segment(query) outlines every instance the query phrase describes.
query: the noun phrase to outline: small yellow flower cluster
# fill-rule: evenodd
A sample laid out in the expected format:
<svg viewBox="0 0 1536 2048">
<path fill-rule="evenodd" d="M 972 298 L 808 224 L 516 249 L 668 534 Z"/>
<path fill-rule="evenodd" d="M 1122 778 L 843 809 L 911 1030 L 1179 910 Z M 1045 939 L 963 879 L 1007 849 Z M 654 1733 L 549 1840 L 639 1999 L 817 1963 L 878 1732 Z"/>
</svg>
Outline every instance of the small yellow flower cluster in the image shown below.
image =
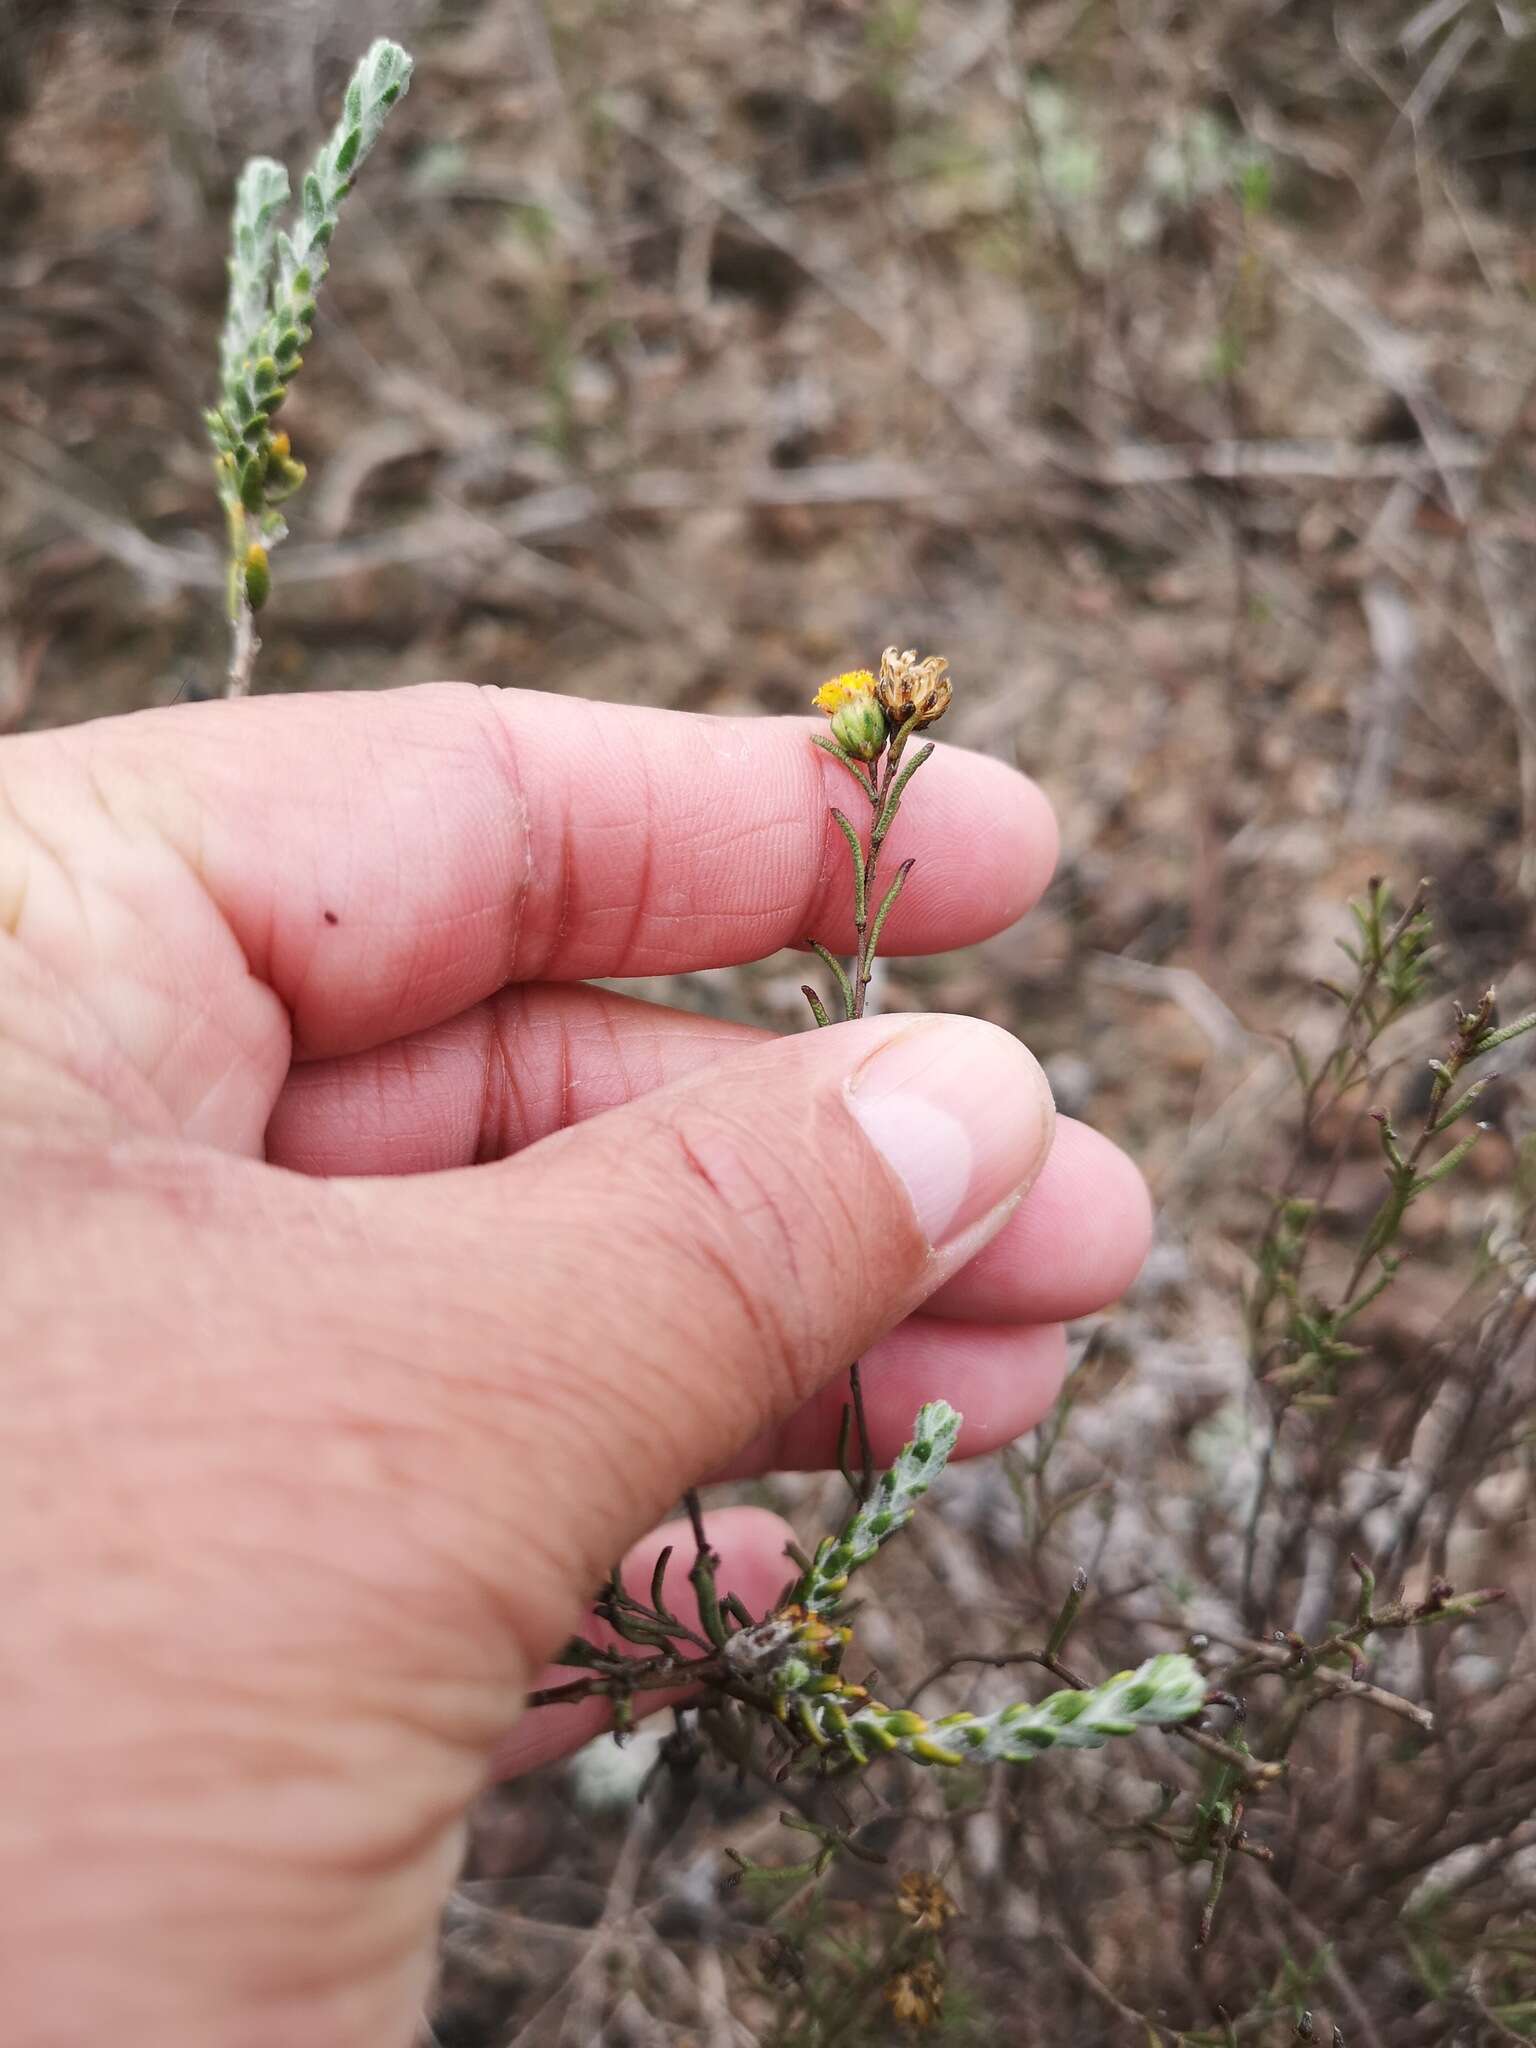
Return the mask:
<svg viewBox="0 0 1536 2048">
<path fill-rule="evenodd" d="M 877 687 L 874 675 L 869 670 L 859 670 L 844 673 L 824 683 L 813 698 L 813 706 L 830 716 L 852 703 L 875 696 Z"/>
<path fill-rule="evenodd" d="M 863 761 L 875 761 L 884 749 L 887 737 L 886 717 L 878 700 L 876 680 L 870 671 L 860 670 L 845 673 L 825 683 L 813 698 L 813 706 L 830 716 L 833 737 L 846 752 Z"/>
</svg>

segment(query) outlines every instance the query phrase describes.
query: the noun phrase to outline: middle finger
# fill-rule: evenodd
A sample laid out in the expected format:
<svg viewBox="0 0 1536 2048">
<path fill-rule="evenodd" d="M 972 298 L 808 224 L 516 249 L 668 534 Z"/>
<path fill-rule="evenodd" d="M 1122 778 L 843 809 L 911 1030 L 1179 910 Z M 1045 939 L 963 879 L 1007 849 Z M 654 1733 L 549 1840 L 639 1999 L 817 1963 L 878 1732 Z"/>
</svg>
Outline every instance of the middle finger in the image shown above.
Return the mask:
<svg viewBox="0 0 1536 2048">
<path fill-rule="evenodd" d="M 509 1156 L 553 1132 L 636 1098 L 759 1041 L 768 1034 L 582 986 L 535 986 L 507 990 L 446 1024 L 363 1053 L 298 1066 L 290 1072 L 267 1132 L 267 1158 L 274 1164 L 321 1176 L 434 1172 Z M 1003 1326 L 1054 1323 L 1092 1312 L 1123 1293 L 1143 1261 L 1150 1233 L 1150 1209 L 1141 1175 L 1118 1148 L 1082 1124 L 1059 1118 L 1052 1152 L 1028 1197 L 988 1248 L 926 1304 L 929 1315 Z"/>
</svg>

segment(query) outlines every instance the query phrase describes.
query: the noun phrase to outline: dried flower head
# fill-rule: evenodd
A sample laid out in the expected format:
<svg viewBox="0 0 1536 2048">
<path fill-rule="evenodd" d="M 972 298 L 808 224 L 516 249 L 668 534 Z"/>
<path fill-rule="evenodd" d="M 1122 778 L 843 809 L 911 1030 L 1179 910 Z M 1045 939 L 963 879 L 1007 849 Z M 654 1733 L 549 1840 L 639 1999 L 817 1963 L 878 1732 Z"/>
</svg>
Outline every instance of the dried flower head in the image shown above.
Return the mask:
<svg viewBox="0 0 1536 2048">
<path fill-rule="evenodd" d="M 945 1988 L 942 1970 L 935 1960 L 924 1960 L 893 1975 L 885 1987 L 885 1999 L 896 2021 L 924 2029 L 936 2023 L 942 2008 Z"/>
<path fill-rule="evenodd" d="M 919 1931 L 941 1931 L 946 1922 L 957 1915 L 958 1908 L 940 1880 L 926 1872 L 912 1871 L 904 1874 L 900 1882 L 897 1900 L 897 1911 Z"/>
<path fill-rule="evenodd" d="M 883 749 L 887 738 L 886 719 L 878 698 L 876 679 L 868 669 L 845 673 L 824 683 L 813 699 L 813 706 L 830 716 L 833 738 L 849 753 L 864 761 L 874 761 Z"/>
<path fill-rule="evenodd" d="M 877 692 L 879 701 L 892 725 L 898 728 L 913 719 L 918 731 L 937 721 L 949 707 L 953 687 L 947 673 L 949 664 L 945 657 L 933 656 L 920 660 L 915 649 L 900 651 L 891 646 L 882 654 Z"/>
</svg>

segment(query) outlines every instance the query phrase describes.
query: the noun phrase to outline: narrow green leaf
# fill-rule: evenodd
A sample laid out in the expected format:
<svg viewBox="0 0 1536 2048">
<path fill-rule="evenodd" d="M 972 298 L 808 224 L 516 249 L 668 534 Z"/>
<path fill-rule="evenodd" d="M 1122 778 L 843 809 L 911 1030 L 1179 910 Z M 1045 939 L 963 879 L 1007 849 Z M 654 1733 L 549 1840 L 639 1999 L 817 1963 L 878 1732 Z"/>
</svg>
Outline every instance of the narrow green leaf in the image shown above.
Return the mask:
<svg viewBox="0 0 1536 2048">
<path fill-rule="evenodd" d="M 1480 1079 L 1467 1089 L 1443 1114 L 1431 1127 L 1431 1136 L 1439 1135 L 1456 1123 L 1476 1102 L 1498 1076 L 1491 1074 Z"/>
<path fill-rule="evenodd" d="M 862 929 L 866 920 L 867 901 L 864 851 L 855 827 L 845 815 L 835 808 L 830 813 L 848 843 L 853 863 L 856 925 Z"/>
<path fill-rule="evenodd" d="M 845 1020 L 850 1020 L 854 1017 L 855 999 L 853 986 L 847 973 L 838 959 L 827 949 L 815 940 L 809 940 L 811 948 L 835 976 L 842 994 L 845 1008 Z"/>
<path fill-rule="evenodd" d="M 807 984 L 802 986 L 802 993 L 808 1001 L 817 1028 L 829 1028 L 832 1021 L 815 989 Z"/>
<path fill-rule="evenodd" d="M 1506 1026 L 1485 1034 L 1477 1043 L 1473 1056 L 1478 1057 L 1536 1028 L 1536 1011 Z"/>
<path fill-rule="evenodd" d="M 915 863 L 914 859 L 909 858 L 901 864 L 877 912 L 870 929 L 863 956 L 862 969 L 867 974 L 875 959 L 881 935 L 886 921 L 898 898 Z"/>
<path fill-rule="evenodd" d="M 1367 1290 L 1340 1310 L 1336 1320 L 1336 1328 L 1343 1328 L 1384 1293 L 1395 1277 L 1398 1270 L 1397 1262 L 1383 1259 L 1380 1273 Z"/>
<path fill-rule="evenodd" d="M 1446 1178 L 1457 1169 L 1489 1126 L 1480 1123 L 1473 1131 L 1417 1180 L 1412 1191 L 1415 1196 Z"/>
<path fill-rule="evenodd" d="M 929 742 L 924 744 L 902 770 L 889 790 L 874 829 L 875 838 L 883 839 L 894 820 L 903 794 L 912 777 L 935 751 L 935 743 Z"/>
</svg>

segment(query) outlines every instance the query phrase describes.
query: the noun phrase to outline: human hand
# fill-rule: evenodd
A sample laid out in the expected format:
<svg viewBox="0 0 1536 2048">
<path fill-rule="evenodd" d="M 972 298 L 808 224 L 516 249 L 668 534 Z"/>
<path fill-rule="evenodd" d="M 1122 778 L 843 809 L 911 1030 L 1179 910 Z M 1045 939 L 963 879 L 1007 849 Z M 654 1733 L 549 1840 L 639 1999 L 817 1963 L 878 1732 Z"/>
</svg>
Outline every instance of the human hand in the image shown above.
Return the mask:
<svg viewBox="0 0 1536 2048">
<path fill-rule="evenodd" d="M 971 1020 L 891 1017 L 780 1040 L 581 987 L 583 977 L 679 972 L 762 956 L 807 934 L 850 945 L 844 846 L 826 817 L 842 776 L 793 721 L 721 721 L 438 685 L 396 693 L 191 707 L 0 743 L 0 1319 L 9 1379 L 0 1421 L 0 1699 L 0 1967 L 8 2018 L 31 2048 L 82 2041 L 349 2047 L 408 2039 L 470 1800 L 492 1770 L 528 1768 L 592 1733 L 592 1706 L 513 1721 L 610 1559 L 633 1545 L 647 1575 L 653 1519 L 702 1478 L 829 1461 L 847 1362 L 862 1354 L 875 1455 L 894 1450 L 922 1399 L 942 1394 L 966 1414 L 962 1453 L 1008 1441 L 1045 1412 L 1062 1375 L 1061 1321 L 1112 1299 L 1141 1261 L 1148 1210 L 1136 1171 L 1106 1142 L 1053 1116 L 1037 1067 L 1006 1034 Z M 975 942 L 1023 913 L 1047 879 L 1055 832 L 1040 794 L 999 764 L 940 747 L 890 844 L 918 861 L 885 950 L 922 952 Z M 742 1508 L 709 1516 L 722 1577 L 756 1612 L 783 1583 L 783 1525 Z"/>
</svg>

